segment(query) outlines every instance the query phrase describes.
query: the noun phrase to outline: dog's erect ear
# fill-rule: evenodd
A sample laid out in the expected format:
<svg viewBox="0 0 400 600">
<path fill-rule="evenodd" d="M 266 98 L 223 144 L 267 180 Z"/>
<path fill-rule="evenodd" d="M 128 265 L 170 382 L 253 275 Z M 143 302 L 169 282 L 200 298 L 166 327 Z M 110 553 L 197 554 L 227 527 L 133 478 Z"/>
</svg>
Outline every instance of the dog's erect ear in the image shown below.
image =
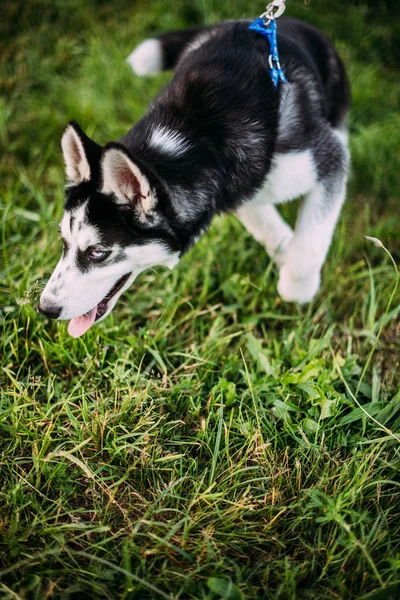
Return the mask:
<svg viewBox="0 0 400 600">
<path fill-rule="evenodd" d="M 78 184 L 84 181 L 89 181 L 99 174 L 99 170 L 102 148 L 87 136 L 75 121 L 71 121 L 67 126 L 63 135 L 61 142 L 66 171 L 67 179 L 74 184 Z"/>
<path fill-rule="evenodd" d="M 154 209 L 156 205 L 156 199 L 152 191 L 148 180 L 137 165 L 132 161 L 123 148 L 113 145 L 105 149 L 102 160 L 102 169 L 103 187 L 102 191 L 107 194 L 113 193 L 116 198 L 119 205 L 123 208 L 129 208 L 137 211 L 141 217 L 147 217 Z"/>
</svg>

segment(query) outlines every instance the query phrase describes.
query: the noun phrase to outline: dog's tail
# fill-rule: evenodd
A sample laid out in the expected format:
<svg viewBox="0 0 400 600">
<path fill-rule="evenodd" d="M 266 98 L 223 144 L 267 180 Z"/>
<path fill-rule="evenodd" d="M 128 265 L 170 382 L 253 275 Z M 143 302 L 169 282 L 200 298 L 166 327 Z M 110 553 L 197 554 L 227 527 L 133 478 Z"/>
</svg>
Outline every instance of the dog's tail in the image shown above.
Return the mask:
<svg viewBox="0 0 400 600">
<path fill-rule="evenodd" d="M 182 53 L 189 45 L 195 42 L 196 38 L 209 30 L 210 27 L 201 27 L 169 32 L 144 41 L 137 46 L 128 57 L 127 60 L 136 74 L 141 76 L 155 74 L 165 70 L 173 69 Z"/>
</svg>

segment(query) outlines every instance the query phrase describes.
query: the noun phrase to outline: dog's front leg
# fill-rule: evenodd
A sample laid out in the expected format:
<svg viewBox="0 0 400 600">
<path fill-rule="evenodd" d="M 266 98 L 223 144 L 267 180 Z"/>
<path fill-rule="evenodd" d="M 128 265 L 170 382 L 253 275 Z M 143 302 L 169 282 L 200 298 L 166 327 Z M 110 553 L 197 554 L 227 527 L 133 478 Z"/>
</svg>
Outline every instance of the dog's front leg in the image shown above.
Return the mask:
<svg viewBox="0 0 400 600">
<path fill-rule="evenodd" d="M 285 254 L 282 258 L 278 286 L 278 291 L 283 300 L 303 303 L 310 302 L 318 291 L 320 284 L 320 273 L 328 251 L 336 223 L 345 197 L 346 176 L 344 173 L 333 181 L 318 183 L 306 197 L 299 211 L 294 234 Z"/>
<path fill-rule="evenodd" d="M 293 236 L 293 231 L 280 215 L 278 211 L 272 204 L 268 204 L 257 199 L 245 203 L 236 212 L 239 219 L 246 228 L 254 237 L 258 241 L 264 245 L 268 253 L 278 266 L 283 266 L 283 258 L 290 242 Z"/>
</svg>

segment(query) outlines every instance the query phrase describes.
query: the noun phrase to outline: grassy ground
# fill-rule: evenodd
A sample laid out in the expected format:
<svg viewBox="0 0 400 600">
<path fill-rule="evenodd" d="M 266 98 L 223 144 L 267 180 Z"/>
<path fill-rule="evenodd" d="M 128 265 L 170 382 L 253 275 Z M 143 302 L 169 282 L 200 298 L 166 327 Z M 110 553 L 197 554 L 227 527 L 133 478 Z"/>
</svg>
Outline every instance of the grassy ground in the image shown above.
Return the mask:
<svg viewBox="0 0 400 600">
<path fill-rule="evenodd" d="M 364 234 L 379 238 L 399 262 L 399 150 L 400 146 L 399 19 L 384 3 L 346 2 L 289 0 L 288 12 L 318 25 L 332 35 L 350 70 L 354 102 L 351 124 L 352 178 L 347 201 L 324 272 L 323 290 L 309 308 L 281 303 L 276 293 L 277 273 L 264 252 L 233 217 L 216 220 L 211 230 L 173 271 L 143 272 L 110 317 L 78 341 L 69 337 L 64 323 L 48 322 L 34 311 L 38 295 L 61 250 L 56 227 L 62 211 L 64 179 L 59 144 L 64 125 L 73 117 L 101 144 L 122 134 L 138 119 L 167 76 L 149 80 L 137 79 L 122 60 L 136 43 L 153 32 L 184 25 L 259 14 L 263 6 L 254 0 L 174 2 L 11 1 L 2 4 L 0 131 L 2 150 L 0 171 L 2 242 L 0 302 L 4 326 L 2 341 L 0 471 L 0 591 L 5 599 L 81 598 L 190 598 L 194 599 L 317 598 L 395 598 L 400 592 L 399 446 L 400 434 L 399 341 L 400 296 L 395 293 L 386 318 L 385 312 L 395 285 L 395 270 L 386 252 L 363 239 Z M 293 207 L 284 207 L 287 218 L 293 218 Z"/>
</svg>

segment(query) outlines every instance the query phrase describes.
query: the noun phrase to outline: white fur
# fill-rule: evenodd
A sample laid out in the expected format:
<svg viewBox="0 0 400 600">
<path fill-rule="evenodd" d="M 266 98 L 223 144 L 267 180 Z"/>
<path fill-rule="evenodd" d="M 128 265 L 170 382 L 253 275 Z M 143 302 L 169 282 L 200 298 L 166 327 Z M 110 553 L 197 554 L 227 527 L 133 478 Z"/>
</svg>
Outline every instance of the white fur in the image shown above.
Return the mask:
<svg viewBox="0 0 400 600">
<path fill-rule="evenodd" d="M 172 269 L 179 260 L 179 254 L 170 252 L 166 246 L 157 242 L 147 244 L 143 246 L 133 246 L 123 249 L 118 246 L 111 248 L 112 253 L 111 258 L 117 256 L 121 251 L 125 251 L 126 256 L 124 260 L 105 266 L 98 267 L 94 265 L 88 272 L 82 273 L 78 268 L 76 260 L 78 250 L 84 250 L 87 246 L 99 243 L 98 231 L 86 222 L 86 203 L 72 213 L 66 212 L 60 224 L 61 233 L 69 245 L 69 249 L 60 259 L 41 296 L 40 303 L 43 306 L 53 305 L 61 307 L 60 319 L 69 319 L 83 315 L 96 306 L 107 294 L 121 277 L 128 273 L 132 274 L 121 290 L 112 297 L 108 304 L 108 311 L 101 319 L 105 318 L 111 311 L 120 296 L 132 283 L 140 272 L 148 268 L 161 265 Z M 71 232 L 71 217 L 75 218 Z"/>
<path fill-rule="evenodd" d="M 317 179 L 316 170 L 311 150 L 297 152 L 290 152 L 283 154 L 276 154 L 273 160 L 272 168 L 264 186 L 260 193 L 262 197 L 267 198 L 273 204 L 277 204 L 294 199 L 309 192 L 313 187 Z"/>
<path fill-rule="evenodd" d="M 124 261 L 122 263 L 112 264 L 106 267 L 94 268 L 85 273 L 80 272 L 76 265 L 74 252 L 69 251 L 66 256 L 61 258 L 44 290 L 40 300 L 41 305 L 56 305 L 61 307 L 60 319 L 69 319 L 81 316 L 95 307 L 106 295 L 114 285 L 118 279 L 130 271 L 131 265 Z M 118 292 L 112 302 L 116 301 L 120 295 Z"/>
<path fill-rule="evenodd" d="M 181 133 L 172 130 L 164 126 L 159 125 L 152 130 L 149 141 L 149 145 L 153 147 L 158 148 L 164 152 L 176 157 L 180 156 L 186 152 L 190 146 L 190 142 L 184 138 L 184 137 Z"/>
<path fill-rule="evenodd" d="M 87 201 L 71 212 L 66 212 L 63 217 L 60 224 L 60 231 L 63 238 L 68 244 L 72 250 L 76 252 L 78 249 L 82 251 L 86 250 L 90 246 L 96 246 L 100 240 L 99 234 L 96 228 L 86 222 L 86 211 Z M 71 229 L 71 220 L 73 224 Z"/>
<path fill-rule="evenodd" d="M 198 49 L 199 48 L 210 39 L 214 36 L 216 32 L 214 31 L 207 31 L 209 32 L 202 33 L 196 36 L 194 40 L 185 48 L 182 54 L 181 59 L 184 59 L 191 52 Z"/>
<path fill-rule="evenodd" d="M 278 292 L 284 300 L 303 303 L 311 301 L 318 290 L 320 282 L 320 272 L 326 257 L 345 196 L 346 185 L 344 180 L 332 199 L 321 184 L 317 184 L 307 197 L 299 212 L 295 233 L 285 253 L 278 283 Z"/>
<path fill-rule="evenodd" d="M 140 272 L 144 269 L 158 265 L 165 266 L 171 269 L 179 262 L 179 253 L 171 253 L 164 244 L 158 242 L 154 242 L 141 246 L 132 246 L 127 248 L 126 252 L 129 259 L 130 263 L 140 267 Z"/>
<path fill-rule="evenodd" d="M 275 155 L 272 168 L 263 187 L 250 202 L 246 203 L 238 209 L 237 215 L 244 225 L 255 238 L 266 247 L 267 251 L 277 264 L 281 267 L 284 254 L 293 236 L 293 231 L 282 218 L 273 204 L 278 204 L 295 198 L 310 191 L 316 183 L 316 171 L 311 151 L 306 151 Z"/>
<path fill-rule="evenodd" d="M 62 238 L 68 242 L 69 244 L 71 241 L 72 237 L 71 233 L 70 224 L 72 213 L 68 212 L 65 212 L 60 223 L 60 227 L 59 228 Z"/>
<path fill-rule="evenodd" d="M 123 288 L 108 301 L 108 309 L 102 319 L 109 314 L 120 296 L 131 284 L 140 272 L 150 267 L 161 265 L 171 268 L 179 261 L 179 253 L 173 253 L 163 244 L 159 242 L 149 243 L 142 246 L 131 246 L 124 249 L 116 245 L 112 248 L 103 248 L 112 252 L 107 263 L 100 265 L 93 264 L 87 272 L 81 272 L 77 262 L 78 252 L 93 246 L 102 249 L 100 233 L 87 219 L 88 200 L 74 210 L 65 212 L 60 224 L 60 231 L 68 247 L 61 257 L 41 296 L 40 302 L 41 306 L 56 306 L 61 308 L 60 319 L 69 319 L 83 315 L 99 304 L 122 276 L 131 273 Z M 112 147 L 105 154 L 102 163 L 104 188 L 105 193 L 113 192 L 120 203 L 125 203 L 131 192 L 129 188 L 129 173 L 140 183 L 141 192 L 144 197 L 140 199 L 142 211 L 153 207 L 156 200 L 152 194 L 147 179 L 125 153 Z M 121 169 L 128 169 L 128 173 L 124 172 L 121 183 L 120 176 Z M 118 260 L 123 251 L 126 256 L 122 260 Z M 114 257 L 117 262 L 112 263 Z"/>
<path fill-rule="evenodd" d="M 307 277 L 297 277 L 293 273 L 287 266 L 283 265 L 280 271 L 278 286 L 278 292 L 282 299 L 289 302 L 297 302 L 301 304 L 310 302 L 314 297 L 318 291 L 321 278 L 319 270 L 311 272 Z"/>
<path fill-rule="evenodd" d="M 293 236 L 293 231 L 282 218 L 275 207 L 267 203 L 261 204 L 259 199 L 258 198 L 245 204 L 237 210 L 237 215 L 240 220 L 247 229 L 254 237 L 258 241 L 264 245 L 268 253 L 278 266 L 282 266 L 282 258 L 287 247 Z"/>
<path fill-rule="evenodd" d="M 81 141 L 73 126 L 69 124 L 64 133 L 61 142 L 66 171 L 67 180 L 75 184 L 80 183 L 85 180 L 90 180 L 90 166 L 86 158 L 85 152 Z"/>
<path fill-rule="evenodd" d="M 303 303 L 311 301 L 319 289 L 320 281 L 320 272 L 330 246 L 333 233 L 345 196 L 345 178 L 336 182 L 328 192 L 322 183 L 318 182 L 315 165 L 311 151 L 310 150 L 274 156 L 273 166 L 265 184 L 252 201 L 248 202 L 238 209 L 237 216 L 255 238 L 263 244 L 280 269 L 278 291 L 283 300 Z M 299 212 L 294 232 L 281 217 L 274 205 L 295 198 L 306 193 L 306 198 Z M 333 132 L 341 141 L 344 153 L 348 156 L 345 136 L 340 136 L 337 131 Z"/>
<path fill-rule="evenodd" d="M 347 130 L 345 129 L 333 129 L 334 134 L 338 137 L 342 144 L 347 147 L 349 135 Z"/>
<path fill-rule="evenodd" d="M 130 65 L 135 73 L 140 76 L 149 75 L 159 73 L 162 69 L 163 64 L 162 47 L 159 41 L 155 39 L 147 39 L 136 47 L 126 60 Z"/>
</svg>

